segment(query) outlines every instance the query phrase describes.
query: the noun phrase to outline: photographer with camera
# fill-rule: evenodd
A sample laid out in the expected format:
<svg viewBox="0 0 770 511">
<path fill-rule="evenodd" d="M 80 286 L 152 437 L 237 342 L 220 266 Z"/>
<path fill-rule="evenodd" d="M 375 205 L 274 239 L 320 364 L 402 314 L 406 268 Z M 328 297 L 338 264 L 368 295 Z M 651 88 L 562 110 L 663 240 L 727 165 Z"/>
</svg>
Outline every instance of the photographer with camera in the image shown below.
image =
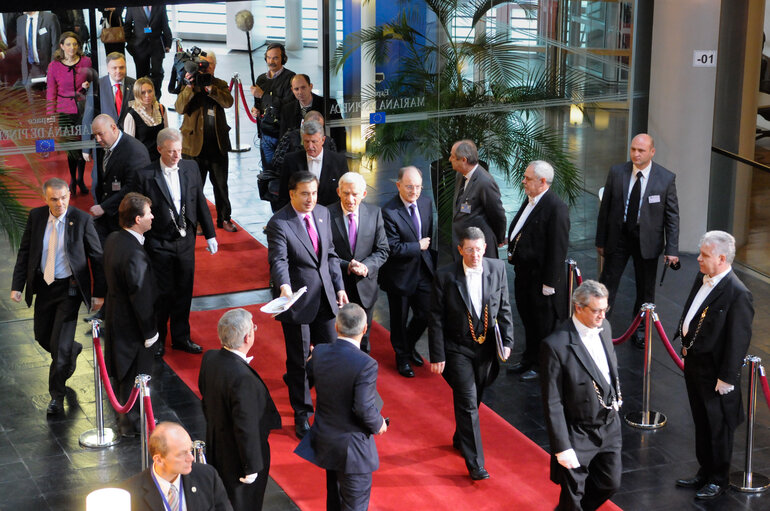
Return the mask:
<svg viewBox="0 0 770 511">
<path fill-rule="evenodd" d="M 226 82 L 213 76 L 216 66 L 216 55 L 210 51 L 202 51 L 198 48 L 190 49 L 191 59 L 184 63 L 184 85 L 178 95 L 175 106 L 177 112 L 183 114 L 183 122 L 180 130 L 183 136 L 182 154 L 184 158 L 196 160 L 201 173 L 201 184 L 205 185 L 206 176 L 210 171 L 210 178 L 214 191 L 217 216 L 217 226 L 229 232 L 233 232 L 237 230 L 231 219 L 231 208 L 228 192 L 228 153 L 231 148 L 229 137 L 230 128 L 227 123 L 224 109 L 232 106 L 234 101 Z"/>
</svg>

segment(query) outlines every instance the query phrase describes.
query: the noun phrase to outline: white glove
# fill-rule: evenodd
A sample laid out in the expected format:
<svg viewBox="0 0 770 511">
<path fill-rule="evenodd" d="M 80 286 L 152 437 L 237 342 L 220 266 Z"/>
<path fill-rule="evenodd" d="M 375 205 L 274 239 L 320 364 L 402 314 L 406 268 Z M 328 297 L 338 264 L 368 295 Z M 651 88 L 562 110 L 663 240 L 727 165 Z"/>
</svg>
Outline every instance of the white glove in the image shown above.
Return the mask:
<svg viewBox="0 0 770 511">
<path fill-rule="evenodd" d="M 258 476 L 258 473 L 254 473 L 252 474 L 246 475 L 245 477 L 239 478 L 240 482 L 244 483 L 245 484 L 251 484 L 255 481 Z"/>
<path fill-rule="evenodd" d="M 546 296 L 554 295 L 556 291 L 555 288 L 546 285 L 542 285 L 542 294 Z"/>
<path fill-rule="evenodd" d="M 159 335 L 157 332 L 152 338 L 144 340 L 144 344 L 145 348 L 149 348 L 159 339 Z"/>
<path fill-rule="evenodd" d="M 218 250 L 218 244 L 216 238 L 211 238 L 206 240 L 207 244 L 207 249 L 212 255 L 216 253 Z"/>
<path fill-rule="evenodd" d="M 718 379 L 715 387 L 715 391 L 717 391 L 720 395 L 724 395 L 734 390 L 734 386 L 723 381 L 719 379 Z"/>
<path fill-rule="evenodd" d="M 575 453 L 574 449 L 568 449 L 568 450 L 557 453 L 556 457 L 559 464 L 568 469 L 574 469 L 580 467 L 580 464 Z"/>
</svg>

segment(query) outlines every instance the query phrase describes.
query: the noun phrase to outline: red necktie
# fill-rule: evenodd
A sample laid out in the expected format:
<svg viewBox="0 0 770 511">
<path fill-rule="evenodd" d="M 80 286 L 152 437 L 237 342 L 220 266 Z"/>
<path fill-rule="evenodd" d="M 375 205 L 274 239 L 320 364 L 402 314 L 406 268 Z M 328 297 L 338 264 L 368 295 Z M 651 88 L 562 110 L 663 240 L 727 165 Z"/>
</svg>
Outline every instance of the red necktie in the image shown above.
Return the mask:
<svg viewBox="0 0 770 511">
<path fill-rule="evenodd" d="M 119 116 L 120 116 L 122 105 L 123 96 L 121 91 L 120 84 L 115 84 L 116 89 L 115 91 L 115 95 L 116 111 L 118 115 Z"/>
<path fill-rule="evenodd" d="M 318 255 L 319 250 L 318 249 L 318 237 L 316 232 L 312 224 L 311 217 L 308 213 L 304 218 L 306 228 L 316 255 Z"/>
</svg>

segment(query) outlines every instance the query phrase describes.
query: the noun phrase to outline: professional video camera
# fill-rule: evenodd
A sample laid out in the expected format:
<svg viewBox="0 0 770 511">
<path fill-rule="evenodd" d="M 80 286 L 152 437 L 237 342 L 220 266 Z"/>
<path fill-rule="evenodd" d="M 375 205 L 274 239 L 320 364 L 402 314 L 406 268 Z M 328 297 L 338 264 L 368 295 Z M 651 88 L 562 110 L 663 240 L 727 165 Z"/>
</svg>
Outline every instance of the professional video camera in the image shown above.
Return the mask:
<svg viewBox="0 0 770 511">
<path fill-rule="evenodd" d="M 200 57 L 206 57 L 206 53 L 202 51 L 200 47 L 193 47 L 188 51 L 178 51 L 175 56 L 168 88 L 168 91 L 173 94 L 179 94 L 185 85 L 192 85 L 202 88 L 212 85 L 213 75 L 206 73 L 210 63 Z M 188 73 L 192 76 L 189 80 L 185 77 Z"/>
</svg>

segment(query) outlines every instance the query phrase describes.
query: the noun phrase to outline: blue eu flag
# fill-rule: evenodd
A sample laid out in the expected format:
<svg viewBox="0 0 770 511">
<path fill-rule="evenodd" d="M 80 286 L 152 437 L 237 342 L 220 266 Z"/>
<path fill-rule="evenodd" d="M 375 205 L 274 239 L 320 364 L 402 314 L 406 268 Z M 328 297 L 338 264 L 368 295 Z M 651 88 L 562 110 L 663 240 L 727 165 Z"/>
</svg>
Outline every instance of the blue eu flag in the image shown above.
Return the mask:
<svg viewBox="0 0 770 511">
<path fill-rule="evenodd" d="M 385 123 L 386 121 L 386 113 L 384 112 L 375 112 L 370 114 L 369 119 L 370 124 L 378 124 Z"/>
<path fill-rule="evenodd" d="M 55 150 L 55 144 L 54 139 L 43 139 L 35 141 L 36 152 L 39 153 L 51 152 Z"/>
</svg>

